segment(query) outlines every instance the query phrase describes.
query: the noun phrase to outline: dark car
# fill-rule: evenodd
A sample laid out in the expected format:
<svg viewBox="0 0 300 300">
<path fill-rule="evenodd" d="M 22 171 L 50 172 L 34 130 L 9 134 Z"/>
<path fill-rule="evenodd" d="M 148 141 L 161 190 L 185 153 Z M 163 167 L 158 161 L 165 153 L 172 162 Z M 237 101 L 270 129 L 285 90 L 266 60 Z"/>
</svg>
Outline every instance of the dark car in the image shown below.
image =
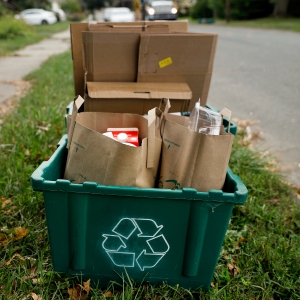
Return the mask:
<svg viewBox="0 0 300 300">
<path fill-rule="evenodd" d="M 154 1 L 149 1 L 146 7 L 146 19 L 151 20 L 176 20 L 177 18 L 177 11 L 178 13 L 177 3 L 173 2 L 174 1 L 162 0 L 152 0 Z"/>
</svg>

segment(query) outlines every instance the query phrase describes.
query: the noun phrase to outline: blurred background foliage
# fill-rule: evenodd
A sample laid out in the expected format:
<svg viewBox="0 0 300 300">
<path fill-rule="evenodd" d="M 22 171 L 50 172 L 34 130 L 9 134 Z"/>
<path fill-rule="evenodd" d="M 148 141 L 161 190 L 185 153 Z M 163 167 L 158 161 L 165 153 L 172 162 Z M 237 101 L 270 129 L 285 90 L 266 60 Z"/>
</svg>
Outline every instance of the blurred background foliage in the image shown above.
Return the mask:
<svg viewBox="0 0 300 300">
<path fill-rule="evenodd" d="M 184 10 L 180 9 L 181 14 L 185 13 L 195 19 L 202 18 L 216 18 L 225 19 L 227 14 L 229 14 L 229 18 L 235 20 L 245 20 L 268 17 L 272 16 L 275 17 L 300 17 L 300 0 L 195 0 L 197 1 Z M 179 0 L 179 7 L 184 6 L 185 0 Z"/>
<path fill-rule="evenodd" d="M 179 12 L 179 16 L 184 17 L 190 17 L 199 21 L 209 19 L 214 20 L 218 19 L 235 20 L 250 20 L 269 17 L 300 17 L 300 0 L 172 0 L 178 3 Z M 50 10 L 53 2 L 57 2 L 66 13 L 68 17 L 69 21 L 82 21 L 88 14 L 92 14 L 95 10 L 110 6 L 126 6 L 130 8 L 137 7 L 136 2 L 141 8 L 141 1 L 146 2 L 150 0 L 0 0 L 0 16 L 13 15 L 18 12 L 25 9 L 35 7 Z"/>
</svg>

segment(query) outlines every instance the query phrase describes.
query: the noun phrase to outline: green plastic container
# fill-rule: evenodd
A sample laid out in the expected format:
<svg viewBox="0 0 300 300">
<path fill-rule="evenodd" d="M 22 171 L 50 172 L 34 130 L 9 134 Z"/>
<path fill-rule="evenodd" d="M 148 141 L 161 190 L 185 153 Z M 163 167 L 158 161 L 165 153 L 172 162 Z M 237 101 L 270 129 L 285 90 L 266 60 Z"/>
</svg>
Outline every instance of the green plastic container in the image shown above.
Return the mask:
<svg viewBox="0 0 300 300">
<path fill-rule="evenodd" d="M 212 190 L 208 192 L 199 192 L 190 188 L 175 190 L 113 186 L 106 186 L 91 182 L 80 184 L 72 184 L 69 180 L 62 180 L 67 156 L 67 134 L 60 141 L 57 149 L 49 160 L 41 164 L 31 177 L 32 188 L 36 191 L 43 191 L 47 222 L 54 270 L 65 275 L 82 275 L 84 279 L 90 279 L 101 287 L 106 287 L 110 280 L 122 282 L 122 278 L 126 274 L 138 282 L 148 281 L 152 284 L 167 282 L 171 285 L 178 284 L 186 288 L 209 288 L 219 256 L 234 204 L 243 205 L 247 197 L 247 189 L 240 179 L 228 169 L 224 190 Z"/>
</svg>

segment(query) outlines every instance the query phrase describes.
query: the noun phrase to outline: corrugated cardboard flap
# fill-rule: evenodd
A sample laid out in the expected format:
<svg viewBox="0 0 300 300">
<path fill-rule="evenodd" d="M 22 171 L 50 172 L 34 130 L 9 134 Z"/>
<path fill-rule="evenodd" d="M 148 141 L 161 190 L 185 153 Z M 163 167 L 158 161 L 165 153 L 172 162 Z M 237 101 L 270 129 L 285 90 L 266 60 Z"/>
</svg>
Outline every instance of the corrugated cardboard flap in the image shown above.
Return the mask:
<svg viewBox="0 0 300 300">
<path fill-rule="evenodd" d="M 165 98 L 186 100 L 188 101 L 191 99 L 192 95 L 191 91 L 186 83 L 140 83 L 128 82 L 124 83 L 110 82 L 87 82 L 87 93 L 90 98 L 122 98 L 145 99 L 160 99 Z"/>
</svg>

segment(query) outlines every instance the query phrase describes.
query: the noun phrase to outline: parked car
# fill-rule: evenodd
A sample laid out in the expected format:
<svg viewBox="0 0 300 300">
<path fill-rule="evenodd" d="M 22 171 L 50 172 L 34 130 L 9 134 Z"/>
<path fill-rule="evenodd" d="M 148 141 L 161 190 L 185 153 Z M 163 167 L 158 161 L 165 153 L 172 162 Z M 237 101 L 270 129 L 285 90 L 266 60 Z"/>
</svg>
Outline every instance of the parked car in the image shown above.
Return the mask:
<svg viewBox="0 0 300 300">
<path fill-rule="evenodd" d="M 67 17 L 66 18 L 66 13 L 60 8 L 56 9 L 53 9 L 53 12 L 56 14 L 58 21 L 66 21 Z"/>
<path fill-rule="evenodd" d="M 135 20 L 135 15 L 129 8 L 125 7 L 116 7 L 112 8 L 109 8 L 104 11 L 104 20 L 108 22 L 134 22 Z"/>
<path fill-rule="evenodd" d="M 19 14 L 14 16 L 17 19 L 23 19 L 26 23 L 34 25 L 49 24 L 53 24 L 57 22 L 57 18 L 54 12 L 43 10 L 45 9 L 26 9 Z"/>
<path fill-rule="evenodd" d="M 176 20 L 177 18 L 177 11 L 178 13 L 177 5 L 175 2 L 167 0 L 152 0 L 154 1 L 149 0 L 146 6 L 146 19 L 149 20 Z"/>
</svg>

